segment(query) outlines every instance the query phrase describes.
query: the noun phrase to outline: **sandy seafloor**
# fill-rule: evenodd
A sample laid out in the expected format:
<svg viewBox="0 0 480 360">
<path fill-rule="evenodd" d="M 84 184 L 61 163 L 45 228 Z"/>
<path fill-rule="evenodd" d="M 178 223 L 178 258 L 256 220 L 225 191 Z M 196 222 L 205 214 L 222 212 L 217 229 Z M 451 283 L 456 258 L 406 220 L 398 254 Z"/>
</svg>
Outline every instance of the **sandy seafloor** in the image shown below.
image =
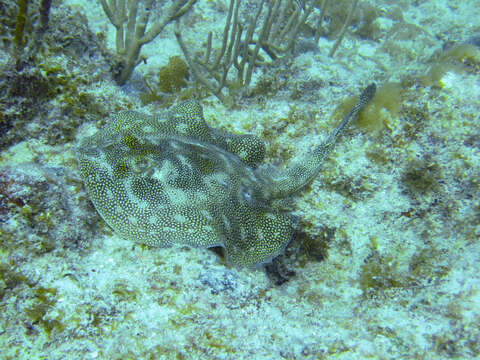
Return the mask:
<svg viewBox="0 0 480 360">
<path fill-rule="evenodd" d="M 382 118 L 378 127 L 353 126 L 338 144 L 318 178 L 296 197 L 293 205 L 303 238 L 324 249 L 320 258 L 301 246 L 293 261 L 296 275 L 277 287 L 262 269 L 230 268 L 220 256 L 208 249 L 178 248 L 143 248 L 115 235 L 94 210 L 79 179 L 73 149 L 77 137 L 103 122 L 89 106 L 73 127 L 72 140 L 49 142 L 41 131 L 42 123 L 68 122 L 68 114 L 55 110 L 67 101 L 75 108 L 76 92 L 66 98 L 52 97 L 38 117 L 33 116 L 25 135 L 10 142 L 0 155 L 0 196 L 2 208 L 0 262 L 0 359 L 480 359 L 480 55 L 441 59 L 455 64 L 430 82 L 424 76 L 452 44 L 462 44 L 480 35 L 480 10 L 476 0 L 360 1 L 361 5 L 375 8 L 378 13 L 369 36 L 347 35 L 333 58 L 327 56 L 335 38 L 321 37 L 318 45 L 297 53 L 284 69 L 278 64 L 271 70 L 285 75 L 285 82 L 276 94 L 239 100 L 238 106 L 228 110 L 214 95 L 201 100 L 208 124 L 238 133 L 267 135 L 267 162 L 276 165 L 310 150 L 323 139 L 334 124 L 335 107 L 369 83 L 400 83 L 403 91 L 384 103 L 373 116 Z M 79 74 L 85 80 L 78 89 L 109 113 L 128 108 L 150 113 L 164 111 L 154 103 L 142 106 L 135 86 L 118 87 L 111 77 L 103 55 L 91 72 Z M 109 51 L 114 54 L 114 31 L 95 0 L 67 0 L 52 6 L 53 22 L 77 12 L 83 13 L 93 34 L 101 34 Z M 204 42 L 208 30 L 221 31 L 226 12 L 219 1 L 199 0 L 189 17 L 192 28 L 182 31 L 189 45 Z M 170 25 L 156 40 L 141 49 L 149 61 L 137 67 L 132 79 L 140 79 L 166 64 L 170 56 L 181 55 Z M 58 64 L 71 64 L 72 53 L 57 56 Z M 1 65 L 8 63 L 8 53 L 2 49 Z M 261 69 L 255 73 L 253 85 L 261 75 Z"/>
</svg>

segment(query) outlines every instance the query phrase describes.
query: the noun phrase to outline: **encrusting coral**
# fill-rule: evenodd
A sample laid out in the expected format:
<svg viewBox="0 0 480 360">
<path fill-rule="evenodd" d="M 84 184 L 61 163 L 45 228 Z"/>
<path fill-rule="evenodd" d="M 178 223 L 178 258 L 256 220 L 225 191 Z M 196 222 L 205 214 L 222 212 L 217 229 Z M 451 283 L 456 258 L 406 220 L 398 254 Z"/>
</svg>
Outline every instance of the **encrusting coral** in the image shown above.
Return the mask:
<svg viewBox="0 0 480 360">
<path fill-rule="evenodd" d="M 121 236 L 147 245 L 162 246 L 178 244 L 202 247 L 221 246 L 225 248 L 228 262 L 238 265 L 250 265 L 266 263 L 281 253 L 292 237 L 296 226 L 296 220 L 294 216 L 278 209 L 273 200 L 287 197 L 300 190 L 316 177 L 324 160 L 332 150 L 337 139 L 344 129 L 373 98 L 377 87 L 373 84 L 365 89 L 352 109 L 322 144 L 317 147 L 301 161 L 283 172 L 274 172 L 273 176 L 260 168 L 255 169 L 263 159 L 265 152 L 264 143 L 253 135 L 234 135 L 209 127 L 205 122 L 200 104 L 195 101 L 187 101 L 162 114 L 150 116 L 132 111 L 125 111 L 113 117 L 101 131 L 82 140 L 77 147 L 77 155 L 81 174 L 95 207 L 108 224 Z"/>
<path fill-rule="evenodd" d="M 172 93 L 177 92 L 183 87 L 187 85 L 186 81 L 189 73 L 187 65 L 179 56 L 172 56 L 169 60 L 168 64 L 160 69 L 159 74 L 159 87 L 162 92 L 168 93 Z"/>
</svg>

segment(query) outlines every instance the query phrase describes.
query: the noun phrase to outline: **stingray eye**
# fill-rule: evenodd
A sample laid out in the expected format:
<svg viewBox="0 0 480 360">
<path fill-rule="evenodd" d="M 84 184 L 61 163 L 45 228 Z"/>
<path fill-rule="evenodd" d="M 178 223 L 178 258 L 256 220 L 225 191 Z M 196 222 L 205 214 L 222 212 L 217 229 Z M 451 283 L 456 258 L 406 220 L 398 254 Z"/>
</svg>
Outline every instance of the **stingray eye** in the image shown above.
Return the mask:
<svg viewBox="0 0 480 360">
<path fill-rule="evenodd" d="M 241 191 L 241 193 L 242 199 L 250 204 L 251 204 L 252 200 L 252 196 L 248 190 L 244 188 Z"/>
</svg>

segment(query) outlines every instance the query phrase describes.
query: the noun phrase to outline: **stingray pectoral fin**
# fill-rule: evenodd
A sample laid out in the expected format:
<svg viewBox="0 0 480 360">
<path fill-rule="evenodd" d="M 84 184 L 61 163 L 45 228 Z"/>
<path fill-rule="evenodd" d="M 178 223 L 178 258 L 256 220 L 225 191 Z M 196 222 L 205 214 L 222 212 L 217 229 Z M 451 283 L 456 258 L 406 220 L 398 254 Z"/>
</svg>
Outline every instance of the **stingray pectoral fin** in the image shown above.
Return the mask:
<svg viewBox="0 0 480 360">
<path fill-rule="evenodd" d="M 177 207 L 171 206 L 160 212 L 150 235 L 150 237 L 145 237 L 143 241 L 137 237 L 137 241 L 140 240 L 148 245 L 155 246 L 163 246 L 167 244 L 189 245 L 187 246 L 206 248 L 221 245 L 217 231 L 214 225 L 211 221 L 211 217 L 205 211 L 201 211 L 192 207 Z"/>
<path fill-rule="evenodd" d="M 296 226 L 296 218 L 290 214 L 274 212 L 254 211 L 251 215 L 250 221 L 247 221 L 240 230 L 240 237 L 233 239 L 226 239 L 225 244 L 227 263 L 243 266 L 250 266 L 259 265 L 270 262 L 274 258 L 283 252 L 285 248 L 292 239 Z"/>
</svg>

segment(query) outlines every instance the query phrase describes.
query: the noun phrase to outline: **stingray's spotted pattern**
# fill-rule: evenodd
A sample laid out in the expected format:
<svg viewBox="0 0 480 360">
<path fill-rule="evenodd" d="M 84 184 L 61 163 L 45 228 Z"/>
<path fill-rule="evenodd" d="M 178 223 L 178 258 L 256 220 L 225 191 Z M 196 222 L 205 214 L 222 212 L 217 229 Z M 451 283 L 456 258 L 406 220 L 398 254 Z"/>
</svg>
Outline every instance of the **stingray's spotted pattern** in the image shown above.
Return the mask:
<svg viewBox="0 0 480 360">
<path fill-rule="evenodd" d="M 302 188 L 316 176 L 325 157 L 331 150 L 340 132 L 372 98 L 375 92 L 375 85 L 370 85 L 361 95 L 359 100 L 350 113 L 332 133 L 326 142 L 319 146 L 300 163 L 272 178 L 255 168 L 263 159 L 266 147 L 259 138 L 249 135 L 233 135 L 209 127 L 204 120 L 201 105 L 194 101 L 185 102 L 161 115 L 149 116 L 131 111 L 126 111 L 114 116 L 106 126 L 94 135 L 83 139 L 77 147 L 77 155 L 81 174 L 95 207 L 108 224 L 121 236 L 138 242 L 156 246 L 180 244 L 202 247 L 224 246 L 228 261 L 238 265 L 248 265 L 266 262 L 280 253 L 291 239 L 295 226 L 294 216 L 275 209 L 271 202 L 275 199 L 285 197 Z"/>
</svg>

